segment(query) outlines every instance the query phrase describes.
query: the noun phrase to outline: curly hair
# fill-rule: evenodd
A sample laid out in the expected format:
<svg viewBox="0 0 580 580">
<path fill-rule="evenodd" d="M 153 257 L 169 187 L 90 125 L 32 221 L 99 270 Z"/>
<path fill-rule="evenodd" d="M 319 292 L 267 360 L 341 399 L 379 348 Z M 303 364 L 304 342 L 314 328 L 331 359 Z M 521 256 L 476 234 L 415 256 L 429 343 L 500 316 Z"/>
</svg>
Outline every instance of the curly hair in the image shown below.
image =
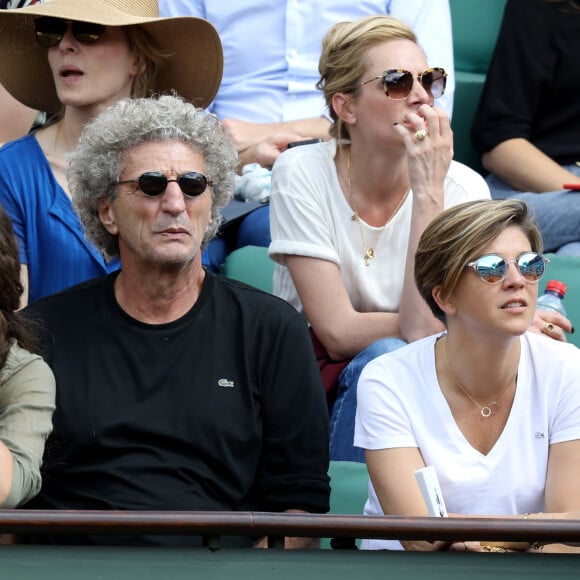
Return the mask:
<svg viewBox="0 0 580 580">
<path fill-rule="evenodd" d="M 16 340 L 21 347 L 33 352 L 37 352 L 37 345 L 28 322 L 17 311 L 20 305 L 20 299 L 23 292 L 23 288 L 20 278 L 20 272 L 21 266 L 19 258 L 17 243 L 14 234 L 11 220 L 0 205 L 0 368 L 4 365 L 12 340 Z"/>
<path fill-rule="evenodd" d="M 420 293 L 429 306 L 434 315 L 440 320 L 445 321 L 445 316 L 433 297 L 433 289 L 439 285 L 443 296 L 450 296 L 456 287 L 467 263 L 475 258 L 506 229 L 511 226 L 519 227 L 529 240 L 532 251 L 541 253 L 543 248 L 542 236 L 525 202 L 517 199 L 507 200 L 481 200 L 461 203 L 444 211 L 429 224 L 420 238 L 415 256 L 415 280 Z"/>
<path fill-rule="evenodd" d="M 67 158 L 67 177 L 75 208 L 84 227 L 86 236 L 102 251 L 107 260 L 119 255 L 118 237 L 108 232 L 101 222 L 98 209 L 98 199 L 103 198 L 113 201 L 117 195 L 117 182 L 123 173 L 125 153 L 146 142 L 180 141 L 190 146 L 204 157 L 206 176 L 213 182 L 212 191 L 211 223 L 202 241 L 202 250 L 216 233 L 222 220 L 221 210 L 232 197 L 235 169 L 238 162 L 237 151 L 223 131 L 217 117 L 175 95 L 164 95 L 150 98 L 124 99 L 113 105 L 86 125 L 75 149 Z"/>
</svg>

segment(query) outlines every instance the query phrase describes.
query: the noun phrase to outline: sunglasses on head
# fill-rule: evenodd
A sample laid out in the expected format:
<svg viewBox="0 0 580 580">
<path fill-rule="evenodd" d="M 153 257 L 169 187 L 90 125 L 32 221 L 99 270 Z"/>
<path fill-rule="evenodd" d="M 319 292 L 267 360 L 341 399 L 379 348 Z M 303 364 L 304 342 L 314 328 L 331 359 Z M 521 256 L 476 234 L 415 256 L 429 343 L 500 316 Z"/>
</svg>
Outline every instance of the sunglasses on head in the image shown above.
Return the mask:
<svg viewBox="0 0 580 580">
<path fill-rule="evenodd" d="M 482 256 L 476 260 L 468 263 L 465 267 L 471 267 L 484 283 L 493 285 L 502 282 L 506 277 L 509 264 L 514 263 L 520 274 L 526 282 L 533 283 L 538 281 L 544 274 L 549 260 L 542 255 L 536 252 L 523 252 L 517 258 L 508 260 L 497 254 L 487 254 Z"/>
<path fill-rule="evenodd" d="M 376 80 L 381 79 L 386 96 L 390 99 L 395 100 L 401 100 L 407 98 L 412 90 L 415 77 L 412 72 L 401 69 L 389 69 L 379 75 L 360 84 L 365 85 Z M 416 77 L 418 81 L 426 92 L 430 94 L 433 98 L 439 98 L 444 94 L 446 83 L 447 74 L 443 68 L 431 68 L 424 71 Z"/>
<path fill-rule="evenodd" d="M 75 21 L 68 21 L 64 19 L 52 17 L 38 17 L 35 21 L 35 40 L 42 48 L 50 48 L 58 45 L 66 33 L 69 23 L 70 23 L 73 36 L 77 41 L 83 44 L 90 44 L 99 40 L 104 33 L 106 28 L 104 25 L 87 22 Z"/>
<path fill-rule="evenodd" d="M 179 174 L 176 179 L 168 179 L 166 175 L 160 172 L 145 172 L 136 179 L 120 181 L 116 182 L 117 185 L 133 183 L 147 196 L 154 197 L 163 194 L 170 182 L 176 182 L 185 196 L 190 197 L 195 197 L 201 195 L 206 189 L 208 185 L 212 186 L 212 181 L 207 179 L 207 177 L 199 172 L 192 171 Z"/>
</svg>

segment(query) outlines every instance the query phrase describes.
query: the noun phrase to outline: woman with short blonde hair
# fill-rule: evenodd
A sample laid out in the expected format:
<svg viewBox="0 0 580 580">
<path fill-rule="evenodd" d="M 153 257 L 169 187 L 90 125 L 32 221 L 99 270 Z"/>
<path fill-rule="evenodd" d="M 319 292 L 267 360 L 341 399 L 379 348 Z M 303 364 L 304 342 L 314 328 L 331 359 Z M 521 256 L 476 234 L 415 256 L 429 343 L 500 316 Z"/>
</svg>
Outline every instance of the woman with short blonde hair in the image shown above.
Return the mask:
<svg viewBox="0 0 580 580">
<path fill-rule="evenodd" d="M 556 325 L 546 322 L 541 333 L 528 332 L 536 311 L 537 284 L 549 265 L 542 253 L 541 235 L 522 200 L 488 201 L 460 204 L 445 211 L 424 230 L 414 258 L 417 288 L 436 317 L 445 321 L 447 332 L 436 334 L 373 360 L 363 371 L 359 380 L 355 444 L 364 449 L 371 482 L 365 513 L 423 517 L 429 514 L 414 473 L 427 466 L 434 466 L 449 516 L 506 516 L 520 518 L 579 518 L 580 498 L 577 490 L 580 468 L 580 352 L 576 347 L 550 338 Z M 515 550 L 542 551 L 575 551 L 567 546 L 464 541 L 459 538 L 452 543 L 402 542 L 406 549 L 420 550 L 447 549 L 482 552 Z M 362 546 L 371 549 L 401 549 L 399 542 L 368 540 Z"/>
</svg>

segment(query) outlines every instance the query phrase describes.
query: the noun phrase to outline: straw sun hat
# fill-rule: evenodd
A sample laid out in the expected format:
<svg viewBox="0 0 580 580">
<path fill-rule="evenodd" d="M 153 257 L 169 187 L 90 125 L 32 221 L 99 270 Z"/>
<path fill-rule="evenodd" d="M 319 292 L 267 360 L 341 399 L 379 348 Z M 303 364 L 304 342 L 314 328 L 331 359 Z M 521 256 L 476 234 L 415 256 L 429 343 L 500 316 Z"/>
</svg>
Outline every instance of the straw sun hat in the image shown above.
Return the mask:
<svg viewBox="0 0 580 580">
<path fill-rule="evenodd" d="M 47 50 L 37 44 L 34 37 L 34 21 L 40 15 L 112 26 L 139 25 L 150 34 L 157 48 L 169 56 L 160 64 L 156 79 L 150 89 L 154 93 L 174 91 L 197 106 L 206 107 L 215 97 L 222 77 L 223 57 L 221 42 L 217 32 L 207 20 L 194 17 L 160 18 L 157 0 L 45 0 L 45 2 L 27 7 L 9 10 L 0 10 L 0 82 L 17 100 L 34 109 L 42 111 L 55 112 L 61 109 L 47 57 Z"/>
</svg>

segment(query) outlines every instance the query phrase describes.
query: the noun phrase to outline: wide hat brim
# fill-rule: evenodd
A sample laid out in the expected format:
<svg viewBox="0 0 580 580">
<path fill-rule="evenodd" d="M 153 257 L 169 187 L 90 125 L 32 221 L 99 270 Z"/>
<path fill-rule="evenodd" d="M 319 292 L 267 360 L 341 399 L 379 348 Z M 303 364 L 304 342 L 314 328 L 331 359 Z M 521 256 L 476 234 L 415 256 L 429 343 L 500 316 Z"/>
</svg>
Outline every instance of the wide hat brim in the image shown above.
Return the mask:
<svg viewBox="0 0 580 580">
<path fill-rule="evenodd" d="M 222 79 L 223 67 L 223 53 L 220 38 L 214 27 L 206 20 L 194 17 L 158 18 L 157 1 L 148 0 L 51 0 L 44 3 L 12 10 L 0 10 L 0 83 L 20 102 L 34 109 L 51 113 L 59 111 L 62 107 L 57 95 L 52 74 L 47 59 L 47 50 L 39 46 L 34 39 L 34 21 L 39 16 L 50 16 L 71 20 L 83 21 L 112 26 L 139 25 L 150 34 L 157 48 L 164 54 L 168 55 L 161 63 L 153 86 L 149 87 L 152 94 L 175 92 L 199 107 L 207 107 L 215 97 Z"/>
</svg>

